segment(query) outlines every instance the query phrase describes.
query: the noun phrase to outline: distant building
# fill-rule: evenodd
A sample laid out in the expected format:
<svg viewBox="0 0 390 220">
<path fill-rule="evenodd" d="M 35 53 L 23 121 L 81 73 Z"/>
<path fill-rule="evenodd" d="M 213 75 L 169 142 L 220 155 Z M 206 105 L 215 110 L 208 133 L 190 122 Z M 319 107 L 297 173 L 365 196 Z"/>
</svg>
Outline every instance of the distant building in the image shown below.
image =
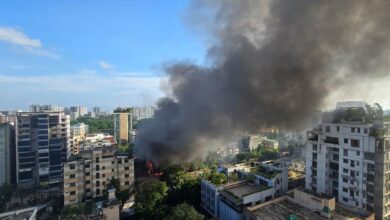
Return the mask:
<svg viewBox="0 0 390 220">
<path fill-rule="evenodd" d="M 132 137 L 133 123 L 133 116 L 131 112 L 131 110 L 127 111 L 117 111 L 113 113 L 114 117 L 114 136 L 118 144 L 128 143 L 131 142 Z"/>
<path fill-rule="evenodd" d="M 383 112 L 378 105 L 370 106 L 363 102 L 342 102 L 337 104 L 336 109 L 332 111 L 323 113 L 322 120 L 320 124 L 315 128 L 307 132 L 306 157 L 306 188 L 317 193 L 331 195 L 335 197 L 338 202 L 346 206 L 375 213 L 376 219 L 386 219 L 390 218 L 390 207 L 389 198 L 390 188 L 389 184 L 390 174 L 390 123 L 383 121 Z"/>
<path fill-rule="evenodd" d="M 93 107 L 93 111 L 92 111 L 95 117 L 98 117 L 102 115 L 101 112 L 102 114 L 101 109 L 100 107 Z"/>
<path fill-rule="evenodd" d="M 80 203 L 86 200 L 103 196 L 103 193 L 106 189 L 112 178 L 119 180 L 120 190 L 130 189 L 134 182 L 134 159 L 125 153 L 117 153 L 113 147 L 103 147 L 101 148 L 97 148 L 90 150 L 82 151 L 77 155 L 73 155 L 64 166 L 64 205 L 70 205 Z"/>
<path fill-rule="evenodd" d="M 63 164 L 66 160 L 69 154 L 69 140 L 70 136 L 69 125 L 69 116 L 59 112 L 22 112 L 17 114 L 15 130 L 16 136 L 16 154 L 17 160 L 16 164 L 17 180 L 17 185 L 22 188 L 27 188 L 43 186 L 50 186 L 61 185 L 63 177 Z"/>
<path fill-rule="evenodd" d="M 137 120 L 140 120 L 148 118 L 152 118 L 154 116 L 155 108 L 156 107 L 133 107 L 132 110 L 133 117 Z"/>
<path fill-rule="evenodd" d="M 64 110 L 64 108 L 62 107 L 51 105 L 42 105 L 34 104 L 29 106 L 29 111 L 32 112 L 63 112 Z"/>
<path fill-rule="evenodd" d="M 15 134 L 13 126 L 7 123 L 0 123 L 0 187 L 4 184 L 15 184 L 16 180 L 16 176 L 15 175 L 16 171 L 15 162 L 16 158 L 15 151 Z"/>
<path fill-rule="evenodd" d="M 68 110 L 67 108 L 67 115 L 68 113 L 71 117 L 71 120 L 75 120 L 79 117 L 84 116 L 88 114 L 88 110 L 87 107 L 79 106 L 71 106 L 71 108 L 70 106 Z"/>
</svg>

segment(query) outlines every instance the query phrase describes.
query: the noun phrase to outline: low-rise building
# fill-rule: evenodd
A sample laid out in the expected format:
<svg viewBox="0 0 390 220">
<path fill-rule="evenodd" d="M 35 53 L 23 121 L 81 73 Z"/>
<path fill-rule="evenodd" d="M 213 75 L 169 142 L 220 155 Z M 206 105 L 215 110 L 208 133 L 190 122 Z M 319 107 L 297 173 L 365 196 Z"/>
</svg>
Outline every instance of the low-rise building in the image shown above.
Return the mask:
<svg viewBox="0 0 390 220">
<path fill-rule="evenodd" d="M 37 214 L 39 210 L 39 207 L 32 207 L 28 208 L 16 210 L 15 210 L 3 213 L 0 213 L 0 220 L 36 220 L 37 218 Z"/>
<path fill-rule="evenodd" d="M 374 214 L 363 210 L 353 209 L 344 206 L 340 204 L 336 203 L 335 197 L 324 195 L 320 195 L 301 188 L 288 192 L 285 196 L 283 196 L 261 204 L 251 207 L 247 207 L 244 212 L 245 219 L 265 219 L 269 220 L 278 219 L 301 219 L 324 220 L 330 219 L 341 220 L 374 220 Z"/>
<path fill-rule="evenodd" d="M 103 196 L 103 191 L 105 190 L 112 179 L 118 180 L 120 185 L 120 190 L 126 190 L 131 188 L 134 182 L 134 159 L 130 157 L 127 153 L 119 153 L 112 147 L 103 147 L 99 148 L 95 148 L 90 150 L 82 151 L 77 155 L 73 155 L 67 162 L 64 167 L 64 204 L 69 205 L 76 204 L 84 201 L 90 199 Z"/>
</svg>

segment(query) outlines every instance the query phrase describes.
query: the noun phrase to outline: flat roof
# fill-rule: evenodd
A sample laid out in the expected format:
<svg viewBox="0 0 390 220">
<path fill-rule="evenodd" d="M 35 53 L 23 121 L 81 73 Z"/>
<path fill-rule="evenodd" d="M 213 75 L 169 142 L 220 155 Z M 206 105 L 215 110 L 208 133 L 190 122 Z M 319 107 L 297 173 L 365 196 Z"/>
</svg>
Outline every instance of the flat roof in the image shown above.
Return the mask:
<svg viewBox="0 0 390 220">
<path fill-rule="evenodd" d="M 30 217 L 36 216 L 38 209 L 38 207 L 33 207 L 29 208 L 23 209 L 11 211 L 10 212 L 0 213 L 0 220 L 23 220 L 30 219 Z"/>
<path fill-rule="evenodd" d="M 278 219 L 287 219 L 288 216 L 294 215 L 301 219 L 320 220 L 324 220 L 328 218 L 326 218 L 321 216 L 304 207 L 289 201 L 286 199 L 281 200 L 281 201 L 268 204 L 268 205 L 264 206 L 252 211 L 252 215 L 253 213 L 255 215 L 257 219 L 271 220 Z"/>
<path fill-rule="evenodd" d="M 238 204 L 242 202 L 243 197 L 259 192 L 263 191 L 270 188 L 271 187 L 265 186 L 260 186 L 254 183 L 247 181 L 243 182 L 234 183 L 225 187 L 220 193 L 234 202 Z"/>
</svg>

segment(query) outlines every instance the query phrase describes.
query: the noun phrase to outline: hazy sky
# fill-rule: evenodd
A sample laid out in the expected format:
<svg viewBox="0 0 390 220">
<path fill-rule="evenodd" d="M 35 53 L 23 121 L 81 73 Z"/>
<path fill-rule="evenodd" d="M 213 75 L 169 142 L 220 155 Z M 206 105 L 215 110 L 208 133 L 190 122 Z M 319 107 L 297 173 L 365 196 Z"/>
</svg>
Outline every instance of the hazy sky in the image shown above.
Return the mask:
<svg viewBox="0 0 390 220">
<path fill-rule="evenodd" d="M 185 25 L 182 20 L 188 1 L 178 0 L 166 2 L 149 0 L 137 1 L 69 1 L 30 1 L 0 0 L 0 109 L 17 108 L 25 108 L 32 103 L 39 103 L 43 104 L 100 106 L 110 108 L 119 105 L 152 105 L 162 93 L 160 89 L 161 73 L 160 68 L 163 63 L 180 59 L 189 59 L 201 62 L 204 55 L 204 45 Z"/>
</svg>

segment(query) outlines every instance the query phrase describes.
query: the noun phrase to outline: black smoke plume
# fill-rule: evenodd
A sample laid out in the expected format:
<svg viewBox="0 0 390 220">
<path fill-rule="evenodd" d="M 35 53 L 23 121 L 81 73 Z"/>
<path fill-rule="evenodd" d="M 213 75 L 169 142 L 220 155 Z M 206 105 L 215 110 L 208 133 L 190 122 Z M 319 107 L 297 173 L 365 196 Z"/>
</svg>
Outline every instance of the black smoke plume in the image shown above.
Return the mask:
<svg viewBox="0 0 390 220">
<path fill-rule="evenodd" d="M 203 0 L 191 2 L 187 18 L 191 25 L 208 34 L 207 41 L 210 45 L 207 58 L 209 66 L 201 66 L 185 61 L 176 63 L 166 68 L 170 92 L 168 96 L 158 101 L 158 109 L 154 118 L 140 126 L 136 142 L 138 156 L 158 161 L 167 160 L 173 162 L 188 161 L 203 155 L 214 147 L 227 142 L 238 134 L 255 132 L 264 127 L 274 127 L 292 129 L 302 126 L 310 114 L 320 107 L 323 101 L 332 90 L 339 90 L 369 78 L 386 76 L 389 70 L 390 18 L 390 1 L 385 0 L 228 0 L 219 1 Z"/>
</svg>

